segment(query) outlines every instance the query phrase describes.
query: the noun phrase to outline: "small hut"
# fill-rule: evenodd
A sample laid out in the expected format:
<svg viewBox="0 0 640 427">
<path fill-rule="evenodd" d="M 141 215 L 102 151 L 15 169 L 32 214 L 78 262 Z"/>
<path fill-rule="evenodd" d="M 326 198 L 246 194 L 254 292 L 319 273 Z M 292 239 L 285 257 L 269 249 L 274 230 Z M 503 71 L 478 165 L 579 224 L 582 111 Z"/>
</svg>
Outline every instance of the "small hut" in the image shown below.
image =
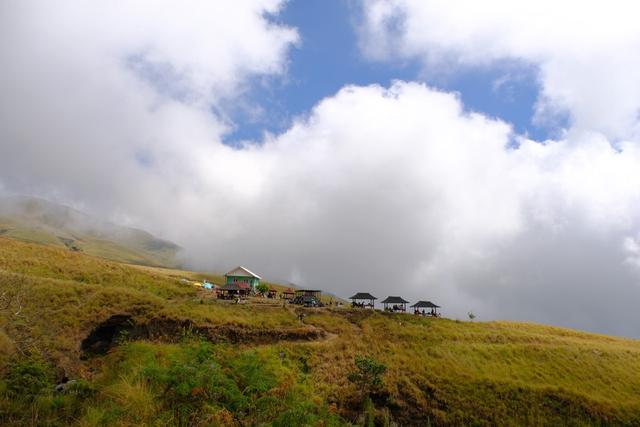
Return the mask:
<svg viewBox="0 0 640 427">
<path fill-rule="evenodd" d="M 302 289 L 299 289 L 295 290 L 295 296 L 309 296 L 317 298 L 319 301 L 321 294 L 322 290 L 312 290 Z"/>
<path fill-rule="evenodd" d="M 297 289 L 299 290 L 295 290 L 295 294 L 294 298 L 289 302 L 293 304 L 303 305 L 307 307 L 320 307 L 323 305 L 321 301 L 321 290 Z"/>
<path fill-rule="evenodd" d="M 272 299 L 276 298 L 277 296 L 277 291 L 274 287 L 270 286 L 266 294 L 267 298 Z"/>
<path fill-rule="evenodd" d="M 368 293 L 359 292 L 348 299 L 352 299 L 352 307 L 357 308 L 369 308 L 374 309 L 374 302 L 377 298 L 372 295 Z"/>
<path fill-rule="evenodd" d="M 406 306 L 409 302 L 398 296 L 389 296 L 382 302 L 385 311 L 391 311 L 395 312 L 399 311 L 402 312 L 406 312 Z"/>
<path fill-rule="evenodd" d="M 238 283 L 229 283 L 220 288 L 221 294 L 222 299 L 233 299 L 237 297 L 246 297 L 251 291 L 251 287 L 248 283 L 240 282 Z"/>
<path fill-rule="evenodd" d="M 290 288 L 289 288 L 284 291 L 281 292 L 281 297 L 284 299 L 289 300 L 293 299 L 293 298 L 295 294 L 294 290 Z"/>
<path fill-rule="evenodd" d="M 435 317 L 439 317 L 440 315 L 437 310 L 437 309 L 441 307 L 435 304 L 430 301 L 423 301 L 421 300 L 414 304 L 409 307 L 414 308 L 414 314 L 428 315 Z M 430 311 L 426 311 L 427 308 Z M 419 310 L 422 309 L 422 312 Z"/>
</svg>

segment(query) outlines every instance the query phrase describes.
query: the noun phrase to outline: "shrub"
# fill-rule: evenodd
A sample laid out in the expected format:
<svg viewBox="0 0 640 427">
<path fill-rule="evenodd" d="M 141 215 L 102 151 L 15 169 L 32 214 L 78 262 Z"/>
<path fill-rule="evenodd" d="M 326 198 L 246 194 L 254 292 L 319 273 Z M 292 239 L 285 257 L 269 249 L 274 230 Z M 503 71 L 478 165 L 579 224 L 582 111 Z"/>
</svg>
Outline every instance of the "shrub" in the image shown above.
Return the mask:
<svg viewBox="0 0 640 427">
<path fill-rule="evenodd" d="M 41 359 L 34 358 L 9 363 L 5 377 L 6 391 L 9 398 L 27 401 L 33 401 L 37 396 L 46 392 L 50 392 L 54 384 L 54 372 L 51 366 Z"/>
<path fill-rule="evenodd" d="M 348 376 L 349 381 L 353 382 L 358 388 L 364 392 L 365 396 L 367 396 L 372 392 L 381 388 L 383 384 L 382 376 L 386 371 L 386 366 L 369 356 L 365 356 L 355 355 L 355 364 L 356 370 L 350 373 Z"/>
<path fill-rule="evenodd" d="M 190 425 L 199 416 L 207 402 L 214 402 L 233 412 L 243 411 L 249 403 L 234 381 L 225 374 L 220 365 L 212 359 L 212 346 L 204 341 L 196 345 L 185 346 L 183 353 L 175 356 L 168 367 L 151 366 L 144 370 L 144 376 L 153 382 L 162 386 L 164 390 L 163 399 L 167 408 L 173 410 L 181 425 Z"/>
<path fill-rule="evenodd" d="M 259 283 L 256 287 L 256 291 L 262 294 L 266 294 L 269 290 L 269 286 L 263 283 Z"/>
<path fill-rule="evenodd" d="M 274 374 L 264 366 L 264 364 L 255 352 L 244 353 L 229 361 L 232 374 L 238 385 L 244 393 L 250 395 L 264 393 L 277 385 L 277 380 Z"/>
</svg>

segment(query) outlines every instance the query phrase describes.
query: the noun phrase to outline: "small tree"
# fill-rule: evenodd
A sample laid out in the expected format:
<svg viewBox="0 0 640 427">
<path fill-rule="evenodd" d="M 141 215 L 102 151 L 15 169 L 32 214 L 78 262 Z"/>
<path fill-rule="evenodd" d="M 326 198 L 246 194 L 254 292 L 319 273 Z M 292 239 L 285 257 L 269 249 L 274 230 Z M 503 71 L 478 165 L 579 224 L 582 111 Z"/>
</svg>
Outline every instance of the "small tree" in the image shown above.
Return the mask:
<svg viewBox="0 0 640 427">
<path fill-rule="evenodd" d="M 476 318 L 476 315 L 471 311 L 469 311 L 468 314 L 469 319 L 472 321 Z"/>
<path fill-rule="evenodd" d="M 256 291 L 261 294 L 266 294 L 269 290 L 269 286 L 263 283 L 259 283 L 256 287 Z"/>
<path fill-rule="evenodd" d="M 358 355 L 354 357 L 356 370 L 351 372 L 348 376 L 349 381 L 353 382 L 363 394 L 363 401 L 362 401 L 364 412 L 364 425 L 374 425 L 375 415 L 375 408 L 371 398 L 370 394 L 380 389 L 383 385 L 383 381 L 382 377 L 386 371 L 386 366 L 369 356 L 362 356 Z"/>
<path fill-rule="evenodd" d="M 357 355 L 354 362 L 357 369 L 348 375 L 348 379 L 353 383 L 368 396 L 372 392 L 381 388 L 383 384 L 382 376 L 386 371 L 387 367 L 370 356 L 363 356 Z"/>
</svg>

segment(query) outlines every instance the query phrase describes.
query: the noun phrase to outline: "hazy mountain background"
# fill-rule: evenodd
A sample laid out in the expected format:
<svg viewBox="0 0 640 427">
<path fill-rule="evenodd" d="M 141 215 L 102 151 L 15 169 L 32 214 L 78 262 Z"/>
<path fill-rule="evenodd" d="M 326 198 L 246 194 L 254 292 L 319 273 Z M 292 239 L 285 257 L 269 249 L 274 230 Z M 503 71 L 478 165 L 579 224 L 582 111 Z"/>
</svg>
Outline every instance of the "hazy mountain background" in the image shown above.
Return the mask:
<svg viewBox="0 0 640 427">
<path fill-rule="evenodd" d="M 101 220 L 69 207 L 38 198 L 23 196 L 0 196 L 0 236 L 27 242 L 32 242 L 67 248 L 74 251 L 81 251 L 90 255 L 127 263 L 156 266 L 179 267 L 178 254 L 180 247 L 172 242 L 158 238 L 145 231 L 121 226 Z"/>
</svg>

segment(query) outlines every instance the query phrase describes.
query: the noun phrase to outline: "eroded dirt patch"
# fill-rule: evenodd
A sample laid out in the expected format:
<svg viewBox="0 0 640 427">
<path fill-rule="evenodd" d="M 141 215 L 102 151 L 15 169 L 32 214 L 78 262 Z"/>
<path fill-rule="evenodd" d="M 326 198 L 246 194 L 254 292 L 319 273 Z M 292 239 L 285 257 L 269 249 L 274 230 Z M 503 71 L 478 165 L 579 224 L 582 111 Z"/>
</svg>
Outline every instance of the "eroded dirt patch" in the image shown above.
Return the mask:
<svg viewBox="0 0 640 427">
<path fill-rule="evenodd" d="M 116 344 L 118 339 L 133 328 L 135 324 L 131 316 L 126 314 L 121 314 L 112 316 L 94 328 L 89 334 L 81 343 L 80 349 L 84 355 L 100 355 L 105 354 Z"/>
<path fill-rule="evenodd" d="M 136 323 L 132 316 L 128 314 L 119 314 L 112 316 L 92 329 L 85 339 L 81 343 L 81 350 L 84 357 L 105 354 L 122 340 L 133 339 L 141 339 L 165 342 L 177 342 L 188 336 L 198 336 L 215 343 L 224 342 L 243 344 L 270 344 L 282 341 L 312 341 L 326 338 L 326 332 L 319 328 L 307 326 L 298 328 L 283 329 L 279 328 L 257 328 L 232 324 L 214 325 L 196 325 L 189 320 L 166 318 L 156 318 L 143 323 Z"/>
</svg>

